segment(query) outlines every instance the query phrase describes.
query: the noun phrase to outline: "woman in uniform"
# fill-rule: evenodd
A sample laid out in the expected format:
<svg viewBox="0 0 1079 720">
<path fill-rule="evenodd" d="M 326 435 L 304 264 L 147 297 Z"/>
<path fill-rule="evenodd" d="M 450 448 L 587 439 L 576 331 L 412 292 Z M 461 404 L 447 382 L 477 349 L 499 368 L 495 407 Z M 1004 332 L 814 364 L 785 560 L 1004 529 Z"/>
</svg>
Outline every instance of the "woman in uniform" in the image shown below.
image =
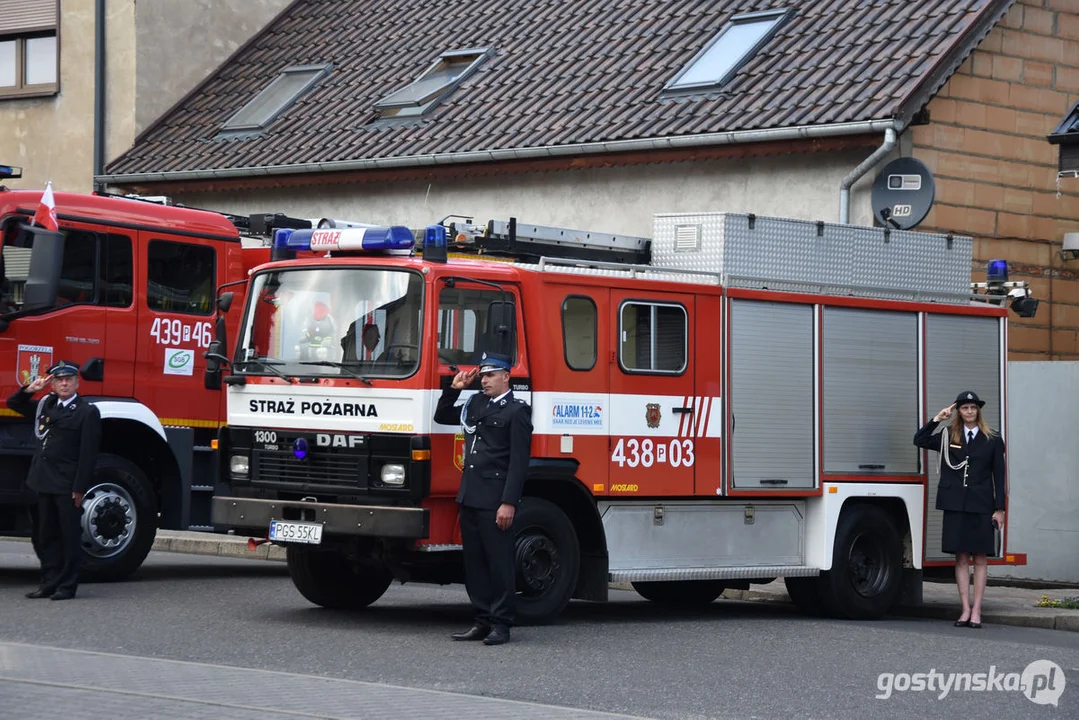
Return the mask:
<svg viewBox="0 0 1079 720">
<path fill-rule="evenodd" d="M 987 556 L 995 553 L 995 529 L 1003 525 L 1006 489 L 1004 442 L 998 433 L 989 428 L 982 415 L 983 401 L 972 391 L 961 392 L 952 405 L 942 410 L 915 434 L 914 445 L 940 453 L 940 478 L 935 507 L 943 512 L 942 551 L 956 555 L 955 575 L 963 612 L 954 624 L 958 627 L 981 628 L 981 606 L 987 579 Z M 971 557 L 974 565 L 974 596 L 972 605 L 969 596 Z M 951 421 L 945 431 L 934 436 L 938 424 Z"/>
</svg>

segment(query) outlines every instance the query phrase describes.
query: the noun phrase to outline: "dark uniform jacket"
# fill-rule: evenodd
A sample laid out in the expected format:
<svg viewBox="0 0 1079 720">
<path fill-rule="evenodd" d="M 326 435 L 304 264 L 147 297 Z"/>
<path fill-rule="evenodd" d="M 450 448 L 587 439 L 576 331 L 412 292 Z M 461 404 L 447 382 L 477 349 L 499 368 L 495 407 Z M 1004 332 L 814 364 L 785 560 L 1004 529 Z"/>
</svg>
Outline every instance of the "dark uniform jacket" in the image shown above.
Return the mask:
<svg viewBox="0 0 1079 720">
<path fill-rule="evenodd" d="M 44 434 L 33 459 L 27 482 L 30 488 L 40 493 L 57 494 L 84 493 L 91 485 L 99 447 L 101 431 L 100 414 L 97 408 L 78 395 L 65 407 L 60 405 L 54 392 L 45 396 L 40 419 L 35 417 L 38 405 L 28 393 L 20 390 L 7 399 L 7 405 L 10 409 L 32 419 L 38 424 L 38 435 Z"/>
<path fill-rule="evenodd" d="M 945 462 L 941 462 L 941 473 L 936 502 L 936 509 L 941 510 L 988 514 L 1005 508 L 1005 444 L 998 434 L 987 438 L 980 430 L 970 445 L 966 441 L 965 432 L 960 444 L 954 444 L 950 435 L 950 428 L 946 426 L 940 433 L 946 435 L 945 448 L 953 465 L 959 465 L 965 458 L 968 462 L 964 486 L 964 469 L 954 470 Z M 941 436 L 933 434 L 939 422 L 931 420 L 919 430 L 914 437 L 914 444 L 922 448 L 939 452 L 941 448 Z"/>
<path fill-rule="evenodd" d="M 462 479 L 457 501 L 467 507 L 495 510 L 503 503 L 519 505 L 529 464 L 532 431 L 531 408 L 527 403 L 514 397 L 512 391 L 493 404 L 483 393 L 478 393 L 469 399 L 463 409 L 454 406 L 461 392 L 447 387 L 438 401 L 434 417 L 437 423 L 452 425 L 460 423 L 464 426 L 465 448 Z"/>
</svg>

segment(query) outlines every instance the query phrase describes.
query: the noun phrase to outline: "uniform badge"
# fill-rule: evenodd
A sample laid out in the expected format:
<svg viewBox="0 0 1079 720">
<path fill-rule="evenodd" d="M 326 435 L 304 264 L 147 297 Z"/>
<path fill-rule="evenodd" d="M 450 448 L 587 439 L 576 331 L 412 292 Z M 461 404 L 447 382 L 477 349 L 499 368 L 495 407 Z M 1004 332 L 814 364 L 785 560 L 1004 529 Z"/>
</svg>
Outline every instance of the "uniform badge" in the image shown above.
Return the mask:
<svg viewBox="0 0 1079 720">
<path fill-rule="evenodd" d="M 646 406 L 645 418 L 648 427 L 652 429 L 658 428 L 662 417 L 659 403 L 648 403 Z"/>
<path fill-rule="evenodd" d="M 458 433 L 455 436 L 453 452 L 453 464 L 458 470 L 463 471 L 464 465 L 465 438 L 463 434 Z"/>
</svg>

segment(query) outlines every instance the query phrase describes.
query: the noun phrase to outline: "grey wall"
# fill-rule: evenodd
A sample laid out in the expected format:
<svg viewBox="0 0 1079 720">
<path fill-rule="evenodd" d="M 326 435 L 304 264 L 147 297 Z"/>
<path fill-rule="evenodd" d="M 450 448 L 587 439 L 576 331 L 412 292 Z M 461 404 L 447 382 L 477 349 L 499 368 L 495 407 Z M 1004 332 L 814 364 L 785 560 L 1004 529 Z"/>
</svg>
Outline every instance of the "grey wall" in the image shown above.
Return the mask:
<svg viewBox="0 0 1079 720">
<path fill-rule="evenodd" d="M 1007 550 L 1027 553 L 1027 566 L 993 568 L 992 577 L 1009 577 L 1079 583 L 1079 362 L 1011 362 L 1008 367 L 1008 405 L 1007 444 L 1010 484 Z"/>
<path fill-rule="evenodd" d="M 135 112 L 136 133 L 141 132 L 160 115 L 171 107 L 289 4 L 292 0 L 138 0 L 135 9 L 136 43 L 136 80 L 137 102 Z"/>
<path fill-rule="evenodd" d="M 566 171 L 454 177 L 423 180 L 174 195 L 174 201 L 229 213 L 281 212 L 301 218 L 329 217 L 379 224 L 397 224 L 418 229 L 451 214 L 473 216 L 477 222 L 516 217 L 522 222 L 652 237 L 655 213 L 714 211 L 743 212 L 833 222 L 838 219 L 839 187 L 843 177 L 869 154 L 868 149 L 841 152 L 612 167 Z M 851 221 L 858 224 L 872 224 L 869 191 L 876 171 L 872 171 L 853 188 Z"/>
</svg>

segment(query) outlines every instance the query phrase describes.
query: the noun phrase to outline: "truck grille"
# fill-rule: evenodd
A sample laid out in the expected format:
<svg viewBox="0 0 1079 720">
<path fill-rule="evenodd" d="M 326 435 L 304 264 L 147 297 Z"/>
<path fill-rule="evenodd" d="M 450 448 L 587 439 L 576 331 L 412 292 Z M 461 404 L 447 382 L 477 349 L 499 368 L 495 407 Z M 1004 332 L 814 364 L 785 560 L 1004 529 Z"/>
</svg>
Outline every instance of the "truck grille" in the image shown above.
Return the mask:
<svg viewBox="0 0 1079 720">
<path fill-rule="evenodd" d="M 367 486 L 367 461 L 365 456 L 341 453 L 313 453 L 303 461 L 296 459 L 291 452 L 256 451 L 254 453 L 254 482 L 309 484 L 343 486 L 351 488 L 363 488 Z"/>
</svg>

